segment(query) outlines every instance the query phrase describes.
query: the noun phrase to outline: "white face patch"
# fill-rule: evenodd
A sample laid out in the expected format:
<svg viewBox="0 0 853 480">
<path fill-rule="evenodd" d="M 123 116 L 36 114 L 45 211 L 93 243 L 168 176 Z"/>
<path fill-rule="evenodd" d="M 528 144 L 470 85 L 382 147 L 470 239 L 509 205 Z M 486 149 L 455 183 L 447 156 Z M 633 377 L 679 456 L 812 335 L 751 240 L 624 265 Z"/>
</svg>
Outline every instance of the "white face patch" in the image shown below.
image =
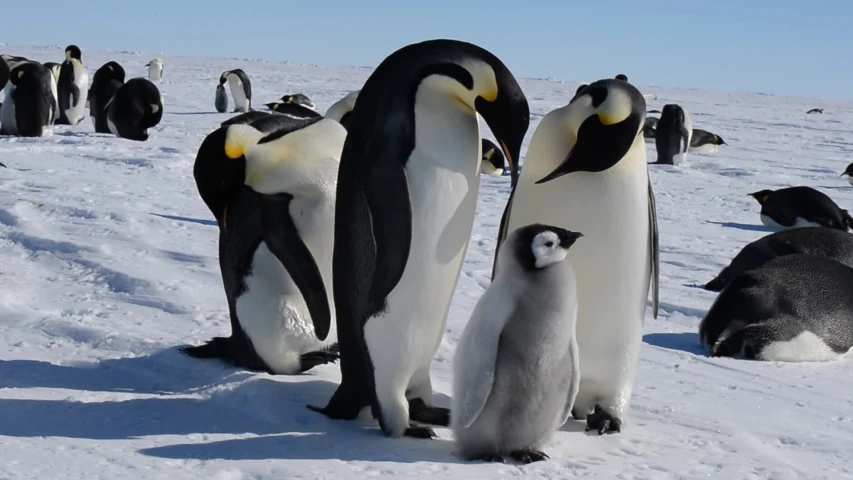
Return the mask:
<svg viewBox="0 0 853 480">
<path fill-rule="evenodd" d="M 560 245 L 560 241 L 558 235 L 551 231 L 545 231 L 535 236 L 531 246 L 535 260 L 535 267 L 540 268 L 562 261 L 566 258 L 568 251 Z"/>
</svg>

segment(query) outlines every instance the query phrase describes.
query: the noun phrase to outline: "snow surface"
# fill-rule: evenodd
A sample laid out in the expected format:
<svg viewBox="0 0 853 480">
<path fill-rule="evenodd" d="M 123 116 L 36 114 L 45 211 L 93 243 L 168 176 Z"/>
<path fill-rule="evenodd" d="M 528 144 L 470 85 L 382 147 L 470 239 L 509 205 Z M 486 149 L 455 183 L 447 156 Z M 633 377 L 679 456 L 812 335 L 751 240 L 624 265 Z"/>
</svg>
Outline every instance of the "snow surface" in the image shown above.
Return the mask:
<svg viewBox="0 0 853 480">
<path fill-rule="evenodd" d="M 252 79 L 256 107 L 287 93 L 306 93 L 322 112 L 349 91 L 360 87 L 371 71 L 365 68 L 328 68 L 272 62 L 164 56 L 165 116 L 145 144 L 94 133 L 89 119 L 76 127 L 58 126 L 50 139 L 0 138 L 0 198 L 0 479 L 129 478 L 292 479 L 381 477 L 485 479 L 498 477 L 636 479 L 837 479 L 853 477 L 853 375 L 850 360 L 815 364 L 789 364 L 708 358 L 698 346 L 697 326 L 715 296 L 696 287 L 711 279 L 743 245 L 766 234 L 750 191 L 793 185 L 811 185 L 829 194 L 843 207 L 853 207 L 853 190 L 839 174 L 853 158 L 853 104 L 755 94 L 723 93 L 641 87 L 656 96 L 649 109 L 675 101 L 691 109 L 696 126 L 719 134 L 730 144 L 714 155 L 692 155 L 681 167 L 651 166 L 661 237 L 661 316 L 654 321 L 649 310 L 632 411 L 622 434 L 603 436 L 583 434 L 583 423 L 570 421 L 545 449 L 552 460 L 526 466 L 462 462 L 454 456 L 450 430 L 438 428 L 439 440 L 385 439 L 374 425 L 330 420 L 305 408 L 305 403 L 324 405 L 339 380 L 338 365 L 325 366 L 299 377 L 256 374 L 182 356 L 176 348 L 229 333 L 229 320 L 217 262 L 217 228 L 193 184 L 192 165 L 199 142 L 230 114 L 213 114 L 215 86 L 222 70 L 242 67 Z M 496 232 L 508 192 L 508 178 L 483 177 L 474 230 L 445 335 L 432 369 L 439 404 L 449 405 L 451 357 L 469 315 L 488 282 Z M 527 141 L 544 113 L 569 101 L 578 84 L 523 79 L 534 117 Z M 121 62 L 130 77 L 146 75 L 145 63 L 158 55 L 85 51 L 83 58 L 91 74 L 108 59 Z M 3 52 L 46 61 L 61 60 L 62 48 L 2 47 Z M 826 107 L 824 116 L 804 115 L 812 107 Z"/>
</svg>

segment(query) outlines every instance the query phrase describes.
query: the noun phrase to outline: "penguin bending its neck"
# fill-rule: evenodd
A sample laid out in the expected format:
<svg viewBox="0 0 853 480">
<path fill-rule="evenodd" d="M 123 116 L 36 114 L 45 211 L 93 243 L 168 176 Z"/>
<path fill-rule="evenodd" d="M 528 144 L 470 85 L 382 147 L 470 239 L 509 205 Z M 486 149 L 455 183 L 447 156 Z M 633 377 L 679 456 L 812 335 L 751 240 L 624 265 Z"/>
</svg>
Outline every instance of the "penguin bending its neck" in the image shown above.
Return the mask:
<svg viewBox="0 0 853 480">
<path fill-rule="evenodd" d="M 432 438 L 435 432 L 426 426 L 411 425 L 409 421 L 446 426 L 449 422 L 449 410 L 434 407 L 429 368 L 445 329 L 446 319 L 472 229 L 480 179 L 481 135 L 477 114 L 481 114 L 502 147 L 514 180 L 517 176 L 517 161 L 530 116 L 527 100 L 509 69 L 495 55 L 473 44 L 451 40 L 432 40 L 406 46 L 390 55 L 375 69 L 357 96 L 341 158 L 337 189 L 333 278 L 341 361 L 342 382 L 325 408 L 311 408 L 335 419 L 355 419 L 364 407 L 370 407 L 383 432 L 390 437 Z"/>
</svg>

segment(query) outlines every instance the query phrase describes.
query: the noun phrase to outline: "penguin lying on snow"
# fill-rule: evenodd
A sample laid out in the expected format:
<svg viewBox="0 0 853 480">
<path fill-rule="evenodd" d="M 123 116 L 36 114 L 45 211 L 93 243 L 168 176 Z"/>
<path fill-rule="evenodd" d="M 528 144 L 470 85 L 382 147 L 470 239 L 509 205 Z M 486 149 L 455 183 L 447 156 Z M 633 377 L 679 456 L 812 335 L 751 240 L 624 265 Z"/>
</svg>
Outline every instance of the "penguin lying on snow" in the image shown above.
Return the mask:
<svg viewBox="0 0 853 480">
<path fill-rule="evenodd" d="M 848 175 L 848 181 L 852 186 L 853 184 L 853 163 L 852 163 L 847 166 L 845 170 L 840 176 Z"/>
<path fill-rule="evenodd" d="M 147 140 L 149 136 L 149 129 L 154 127 L 161 121 L 163 113 L 162 98 L 157 88 L 150 80 L 141 77 L 131 79 L 121 86 L 109 104 L 108 119 L 108 127 L 113 134 L 119 137 L 132 140 L 143 141 Z"/>
<path fill-rule="evenodd" d="M 20 62 L 10 71 L 10 78 L 5 88 L 6 97 L 0 109 L 0 133 L 25 137 L 31 137 L 52 136 L 57 109 L 56 100 L 56 87 L 51 71 L 38 62 Z"/>
<path fill-rule="evenodd" d="M 808 114 L 818 114 L 822 115 L 824 111 L 824 109 L 820 108 L 813 108 L 806 112 Z"/>
<path fill-rule="evenodd" d="M 853 348 L 853 286 L 853 269 L 828 258 L 802 254 L 794 254 L 776 258 L 733 279 L 717 298 L 699 325 L 700 343 L 709 349 L 711 356 L 744 357 L 748 359 L 795 362 L 836 360 Z"/>
<path fill-rule="evenodd" d="M 827 195 L 806 185 L 775 190 L 763 190 L 749 194 L 761 205 L 760 217 L 763 224 L 768 227 L 781 230 L 809 226 L 821 226 L 849 231 L 853 228 L 853 219 L 846 210 L 842 209 Z"/>
<path fill-rule="evenodd" d="M 295 118 L 307 119 L 308 118 L 317 118 L 322 116 L 315 111 L 307 107 L 294 103 L 278 103 L 274 102 L 265 104 L 266 107 L 278 114 L 282 114 L 291 116 Z"/>
<path fill-rule="evenodd" d="M 690 144 L 690 151 L 692 152 L 708 154 L 717 152 L 720 145 L 727 145 L 725 141 L 719 136 L 710 132 L 700 129 L 693 129 Z"/>
<path fill-rule="evenodd" d="M 222 122 L 221 125 L 222 127 L 237 124 L 247 124 L 259 119 L 268 117 L 274 115 L 274 114 L 268 112 L 260 111 L 250 111 L 237 115 Z"/>
<path fill-rule="evenodd" d="M 295 94 L 285 95 L 280 98 L 282 103 L 289 103 L 302 106 L 310 109 L 315 110 L 316 108 L 314 104 L 306 95 L 299 93 Z"/>
<path fill-rule="evenodd" d="M 260 130 L 251 125 L 235 124 L 215 130 L 203 141 L 196 158 L 194 173 L 201 196 L 214 214 L 220 227 L 219 248 L 220 265 L 228 301 L 232 332 L 230 337 L 216 337 L 203 346 L 182 348 L 186 354 L 200 358 L 216 358 L 241 367 L 277 374 L 296 374 L 337 359 L 332 342 L 335 336 L 331 280 L 335 191 L 338 163 L 346 132 L 338 122 L 326 119 L 298 120 L 276 115 L 277 128 Z"/>
<path fill-rule="evenodd" d="M 577 305 L 574 272 L 565 259 L 569 249 L 582 234 L 556 227 L 535 224 L 519 228 L 508 236 L 499 255 L 500 270 L 478 302 L 456 348 L 453 360 L 452 426 L 458 453 L 463 459 L 502 462 L 504 454 L 524 463 L 543 460 L 549 457 L 538 449 L 568 420 L 578 390 L 580 378 L 577 342 L 575 336 Z"/>
<path fill-rule="evenodd" d="M 801 253 L 820 256 L 834 260 L 853 268 L 853 235 L 837 229 L 821 227 L 804 227 L 777 232 L 761 238 L 747 245 L 736 255 L 728 266 L 722 269 L 718 276 L 703 286 L 706 290 L 719 292 L 734 278 L 744 272 L 760 266 L 772 259 L 781 256 Z"/>
<path fill-rule="evenodd" d="M 108 108 L 111 102 L 118 91 L 124 84 L 125 76 L 125 72 L 122 66 L 115 61 L 111 61 L 106 63 L 96 71 L 93 77 L 90 97 L 90 114 L 94 127 L 95 132 L 100 133 L 112 133 L 108 124 Z"/>
</svg>

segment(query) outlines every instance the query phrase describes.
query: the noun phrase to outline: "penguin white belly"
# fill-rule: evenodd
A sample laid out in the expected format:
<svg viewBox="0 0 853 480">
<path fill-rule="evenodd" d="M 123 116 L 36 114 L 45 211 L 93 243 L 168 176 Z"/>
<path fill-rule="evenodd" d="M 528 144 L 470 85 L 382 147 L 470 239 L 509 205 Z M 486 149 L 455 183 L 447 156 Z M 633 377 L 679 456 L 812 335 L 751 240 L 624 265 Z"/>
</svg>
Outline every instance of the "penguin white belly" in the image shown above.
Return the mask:
<svg viewBox="0 0 853 480">
<path fill-rule="evenodd" d="M 720 146 L 713 144 L 705 144 L 695 147 L 690 147 L 690 152 L 693 152 L 703 154 L 710 154 L 718 152 Z"/>
<path fill-rule="evenodd" d="M 852 186 L 853 184 L 853 176 L 848 176 L 848 181 Z"/>
<path fill-rule="evenodd" d="M 789 341 L 778 341 L 770 343 L 763 348 L 758 356 L 761 360 L 770 361 L 797 362 L 820 361 L 829 361 L 836 360 L 844 356 L 835 352 L 819 337 L 810 331 L 804 331 Z"/>
<path fill-rule="evenodd" d="M 17 129 L 15 113 L 15 103 L 12 94 L 16 87 L 9 81 L 4 88 L 5 98 L 1 108 L 0 106 L 0 133 L 8 135 L 17 135 Z"/>
<path fill-rule="evenodd" d="M 77 87 L 79 91 L 79 96 L 76 103 L 72 103 L 73 98 L 69 98 L 69 107 L 65 112 L 65 114 L 71 124 L 75 125 L 81 121 L 84 117 L 89 88 L 87 71 L 79 61 L 73 59 L 74 77 L 74 83 Z"/>
<path fill-rule="evenodd" d="M 583 233 L 586 241 L 573 246 L 567 257 L 576 274 L 578 306 L 576 333 L 579 350 L 581 384 L 576 404 L 583 410 L 597 403 L 623 413 L 627 410 L 640 347 L 651 274 L 647 169 L 624 164 L 631 162 L 645 162 L 645 156 L 638 153 L 631 159 L 625 158 L 608 172 L 597 173 L 577 172 L 535 187 L 535 193 L 521 190 L 548 173 L 531 172 L 524 185 L 520 185 L 515 195 L 508 231 L 534 223 L 551 224 Z"/>
<path fill-rule="evenodd" d="M 309 206 L 295 199 L 291 203 L 290 211 L 301 237 L 311 251 L 321 271 L 332 311 L 330 332 L 325 341 L 318 340 L 303 296 L 282 264 L 270 251 L 265 243 L 261 242 L 253 257 L 251 274 L 245 278 L 246 291 L 236 300 L 237 316 L 244 331 L 251 341 L 259 357 L 275 372 L 281 374 L 293 374 L 300 371 L 300 356 L 305 353 L 322 349 L 335 341 L 336 335 L 333 295 L 331 288 L 331 261 L 333 236 L 329 234 L 333 229 L 334 207 L 326 208 L 319 214 Z"/>
<path fill-rule="evenodd" d="M 245 94 L 242 83 L 236 75 L 230 75 L 228 78 L 228 82 L 234 103 L 236 112 L 249 112 L 249 102 Z"/>
<path fill-rule="evenodd" d="M 162 68 L 161 64 L 152 61 L 149 67 L 149 80 L 154 81 L 160 81 L 162 78 Z"/>
<path fill-rule="evenodd" d="M 770 217 L 766 215 L 760 214 L 761 223 L 770 228 L 778 230 L 785 230 L 797 228 L 808 227 L 820 227 L 823 225 L 813 222 L 811 222 L 801 217 L 797 217 L 793 225 L 791 226 L 784 226 L 778 223 Z"/>
</svg>

